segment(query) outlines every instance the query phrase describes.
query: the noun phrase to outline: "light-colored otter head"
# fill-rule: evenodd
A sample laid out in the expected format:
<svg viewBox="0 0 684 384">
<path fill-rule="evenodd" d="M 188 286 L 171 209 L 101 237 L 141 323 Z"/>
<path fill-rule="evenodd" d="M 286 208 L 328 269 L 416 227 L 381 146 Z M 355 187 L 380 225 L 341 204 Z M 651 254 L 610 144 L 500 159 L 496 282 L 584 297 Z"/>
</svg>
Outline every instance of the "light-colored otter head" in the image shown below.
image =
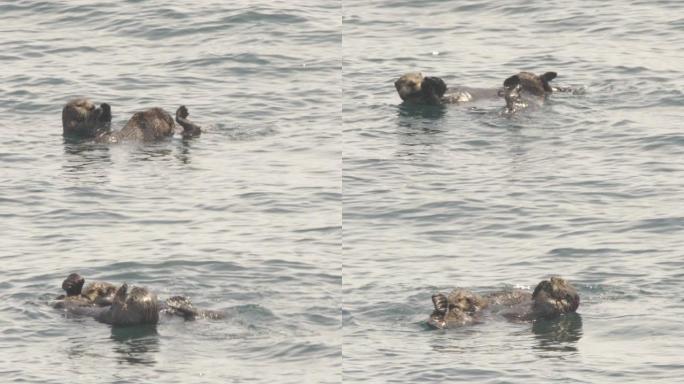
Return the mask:
<svg viewBox="0 0 684 384">
<path fill-rule="evenodd" d="M 399 95 L 404 102 L 416 104 L 440 104 L 442 98 L 447 88 L 445 83 L 441 78 L 435 77 L 425 77 L 419 72 L 412 72 L 404 75 L 394 82 L 395 87 Z"/>
<path fill-rule="evenodd" d="M 487 301 L 482 297 L 468 290 L 458 288 L 454 290 L 447 296 L 441 293 L 432 296 L 434 308 L 433 312 L 428 320 L 428 325 L 440 329 L 471 324 L 476 321 L 480 311 L 487 306 Z"/>
<path fill-rule="evenodd" d="M 97 108 L 93 103 L 86 99 L 76 99 L 68 102 L 64 107 L 62 113 L 63 135 L 68 136 L 75 136 L 88 138 L 97 136 L 98 133 L 109 130 L 109 126 L 111 122 L 111 106 L 107 103 L 103 103 Z"/>
<path fill-rule="evenodd" d="M 580 304 L 580 298 L 574 286 L 565 280 L 559 277 L 552 277 L 548 280 L 541 281 L 536 287 L 532 295 L 533 303 L 532 305 L 535 316 L 543 318 L 553 318 L 566 313 L 575 312 Z"/>
<path fill-rule="evenodd" d="M 547 72 L 540 76 L 534 74 L 529 72 L 521 72 L 506 79 L 503 84 L 504 86 L 503 92 L 506 103 L 506 110 L 510 113 L 523 109 L 531 105 L 538 105 L 542 104 L 545 97 L 554 91 L 548 83 L 558 75 L 554 72 Z"/>
<path fill-rule="evenodd" d="M 125 282 L 117 291 L 107 315 L 106 316 L 105 322 L 115 325 L 129 326 L 133 325 L 152 324 L 157 324 L 159 320 L 159 306 L 156 294 L 142 287 L 133 287 L 128 293 L 128 287 Z"/>
<path fill-rule="evenodd" d="M 411 72 L 413 73 L 408 73 L 402 76 L 397 80 L 395 82 L 395 87 L 401 99 L 409 102 L 414 100 L 420 98 L 421 94 L 421 86 L 424 76 L 419 72 Z"/>
</svg>

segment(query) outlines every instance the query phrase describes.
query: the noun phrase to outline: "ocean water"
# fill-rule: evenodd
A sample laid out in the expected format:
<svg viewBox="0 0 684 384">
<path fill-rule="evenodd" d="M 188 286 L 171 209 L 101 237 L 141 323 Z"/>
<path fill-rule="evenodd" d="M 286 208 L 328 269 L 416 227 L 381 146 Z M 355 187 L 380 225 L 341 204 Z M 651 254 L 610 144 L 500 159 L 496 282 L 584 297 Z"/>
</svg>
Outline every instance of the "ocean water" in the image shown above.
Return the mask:
<svg viewBox="0 0 684 384">
<path fill-rule="evenodd" d="M 333 1 L 197 1 L 189 5 L 164 1 L 78 1 L 0 1 L 0 242 L 0 381 L 34 383 L 94 382 L 243 383 L 421 382 L 528 383 L 555 381 L 573 383 L 678 382 L 684 373 L 684 278 L 684 143 L 683 122 L 684 6 L 676 1 L 579 2 Z M 479 325 L 440 331 L 426 328 L 433 293 L 459 287 L 485 292 L 516 287 L 527 289 L 551 275 L 562 275 L 578 288 L 582 301 L 577 314 L 552 321 L 513 323 L 494 317 Z M 71 317 L 48 306 L 66 275 L 75 270 L 90 279 L 146 286 L 162 297 L 188 295 L 196 306 L 225 312 L 226 319 L 191 321 L 165 317 L 157 327 L 112 328 L 88 318 Z M 199 138 L 113 145 L 65 141 L 61 134 L 61 108 L 68 99 L 83 96 L 113 105 L 113 127 L 122 127 L 133 112 L 156 105 L 172 112 L 183 103 L 205 131 Z M 412 107 L 401 104 L 392 82 L 409 70 L 442 77 L 450 85 L 497 88 L 507 77 L 521 70 L 559 73 L 553 84 L 572 87 L 578 92 L 553 94 L 542 108 L 508 116 L 500 99 L 447 107 Z"/>
<path fill-rule="evenodd" d="M 344 2 L 343 37 L 343 141 L 343 360 L 344 382 L 582 383 L 679 382 L 684 374 L 683 282 L 684 252 L 684 75 L 683 4 L 675 1 L 582 2 L 536 1 L 348 1 Z M 483 293 L 513 287 L 530 288 L 549 275 L 561 275 L 577 286 L 582 300 L 577 316 L 533 324 L 512 324 L 496 318 L 479 325 L 444 331 L 427 330 L 423 323 L 432 311 L 431 294 L 461 286 Z M 412 71 L 443 77 L 448 85 L 498 87 L 509 76 L 523 70 L 539 73 L 557 71 L 556 85 L 575 87 L 580 93 L 552 95 L 542 109 L 509 117 L 502 115 L 503 99 L 442 108 L 413 108 L 402 105 L 392 85 L 401 74 Z"/>
<path fill-rule="evenodd" d="M 341 187 L 340 72 L 341 21 L 339 3 L 302 1 L 195 1 L 191 4 L 163 1 L 1 1 L 0 6 L 0 200 L 0 264 L 0 382 L 49 383 L 82 382 L 120 383 L 335 382 L 341 381 Z M 196 306 L 226 312 L 226 320 L 163 320 L 155 329 L 113 328 L 90 319 L 69 318 L 47 304 L 60 290 L 62 279 L 75 270 L 88 279 L 147 286 L 163 298 L 178 294 L 190 297 Z M 205 128 L 201 137 L 185 141 L 179 137 L 159 143 L 110 145 L 64 142 L 61 131 L 61 108 L 68 99 L 82 96 L 112 105 L 114 129 L 122 127 L 133 112 L 158 105 L 173 113 L 181 103 L 189 108 L 190 118 Z"/>
</svg>

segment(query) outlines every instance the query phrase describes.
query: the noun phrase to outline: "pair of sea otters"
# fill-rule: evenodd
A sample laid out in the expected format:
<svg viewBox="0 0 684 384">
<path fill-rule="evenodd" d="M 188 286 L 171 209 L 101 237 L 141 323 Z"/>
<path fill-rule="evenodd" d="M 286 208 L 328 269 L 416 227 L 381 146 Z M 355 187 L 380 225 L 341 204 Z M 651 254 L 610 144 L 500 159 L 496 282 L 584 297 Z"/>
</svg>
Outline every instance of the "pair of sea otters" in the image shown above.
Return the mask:
<svg viewBox="0 0 684 384">
<path fill-rule="evenodd" d="M 556 92 L 572 92 L 572 88 L 562 87 L 552 87 L 549 82 L 558 76 L 556 72 L 547 72 L 540 76 L 529 72 L 521 72 L 506 79 L 502 88 L 489 89 L 483 88 L 457 87 L 449 88 L 441 78 L 432 76 L 425 77 L 419 71 L 402 75 L 395 83 L 395 88 L 403 101 L 410 104 L 426 104 L 430 105 L 459 104 L 484 99 L 492 99 L 503 97 L 506 103 L 506 112 L 513 113 L 531 106 L 540 106 L 549 94 Z"/>
<path fill-rule="evenodd" d="M 103 103 L 96 107 L 94 103 L 86 99 L 75 99 L 68 102 L 63 108 L 62 113 L 63 135 L 67 137 L 72 137 L 84 139 L 92 139 L 98 142 L 147 141 L 154 141 L 173 136 L 175 129 L 174 120 L 169 113 L 161 108 L 151 108 L 134 114 L 120 131 L 112 132 L 110 127 L 112 118 L 111 107 L 108 103 Z M 183 137 L 191 137 L 200 135 L 201 127 L 188 119 L 189 113 L 185 106 L 180 106 L 176 112 L 175 120 L 183 129 L 181 133 Z"/>
<path fill-rule="evenodd" d="M 85 279 L 76 273 L 72 273 L 62 283 L 65 294 L 57 297 L 53 306 L 62 309 L 72 314 L 92 317 L 101 322 L 118 326 L 153 325 L 159 322 L 160 314 L 180 316 L 187 320 L 193 320 L 198 318 L 219 319 L 225 317 L 222 313 L 214 311 L 198 309 L 194 307 L 189 299 L 183 296 L 174 296 L 162 302 L 159 301 L 155 293 L 143 287 L 134 287 L 130 289 L 126 283 L 117 288 L 115 285 L 105 282 L 94 282 L 89 284 L 84 288 Z"/>
<path fill-rule="evenodd" d="M 498 314 L 512 321 L 522 322 L 556 318 L 566 314 L 575 312 L 580 304 L 580 298 L 574 286 L 560 277 L 552 277 L 548 280 L 543 280 L 538 284 L 532 293 L 518 289 L 479 295 L 465 289 L 457 288 L 447 295 L 439 293 L 432 296 L 434 310 L 426 323 L 430 326 L 438 329 L 451 328 L 480 322 L 487 313 Z"/>
<path fill-rule="evenodd" d="M 568 313 L 574 313 L 579 306 L 580 298 L 574 286 L 560 277 L 553 277 L 540 282 L 532 293 L 520 290 L 503 291 L 482 295 L 460 288 L 454 290 L 447 295 L 439 293 L 432 296 L 434 310 L 427 323 L 432 327 L 441 329 L 473 324 L 480 322 L 486 311 L 499 314 L 513 321 L 533 321 L 539 319 L 552 319 Z M 156 294 L 143 287 L 133 287 L 129 290 L 126 282 L 118 288 L 112 284 L 104 282 L 93 282 L 84 288 L 85 279 L 76 273 L 72 273 L 61 283 L 66 295 L 58 296 L 53 306 L 64 309 L 71 314 L 90 316 L 101 322 L 119 326 L 158 324 L 160 314 L 177 315 L 189 320 L 200 318 L 219 319 L 224 317 L 223 313 L 195 308 L 187 297 L 174 296 L 160 303 Z"/>
</svg>

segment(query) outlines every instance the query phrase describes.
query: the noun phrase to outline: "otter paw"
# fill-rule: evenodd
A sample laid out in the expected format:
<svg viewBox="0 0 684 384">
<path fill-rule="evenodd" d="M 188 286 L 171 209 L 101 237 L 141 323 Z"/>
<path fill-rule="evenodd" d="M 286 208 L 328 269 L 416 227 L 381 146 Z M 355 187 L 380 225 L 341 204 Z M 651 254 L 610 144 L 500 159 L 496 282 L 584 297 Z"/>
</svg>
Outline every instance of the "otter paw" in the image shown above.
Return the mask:
<svg viewBox="0 0 684 384">
<path fill-rule="evenodd" d="M 178 109 L 176 113 L 176 116 L 182 118 L 187 118 L 188 115 L 189 117 L 189 113 L 187 107 L 183 105 L 181 105 Z"/>
</svg>

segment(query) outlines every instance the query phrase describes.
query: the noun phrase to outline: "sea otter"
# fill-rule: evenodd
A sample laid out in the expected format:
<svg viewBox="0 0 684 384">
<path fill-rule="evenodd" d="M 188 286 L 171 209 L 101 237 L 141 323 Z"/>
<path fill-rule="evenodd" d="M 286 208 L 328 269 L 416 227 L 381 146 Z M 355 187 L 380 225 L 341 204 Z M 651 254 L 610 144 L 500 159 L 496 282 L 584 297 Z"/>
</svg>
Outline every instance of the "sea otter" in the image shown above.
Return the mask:
<svg viewBox="0 0 684 384">
<path fill-rule="evenodd" d="M 430 327 L 441 329 L 478 323 L 486 312 L 499 314 L 513 321 L 532 321 L 538 319 L 549 319 L 557 317 L 563 314 L 575 312 L 579 306 L 580 298 L 575 288 L 567 281 L 559 277 L 551 277 L 550 279 L 541 281 L 532 293 L 520 290 L 497 292 L 484 295 L 479 295 L 464 289 L 456 289 L 447 296 L 441 293 L 432 296 L 434 310 L 427 322 Z"/>
<path fill-rule="evenodd" d="M 127 326 L 149 324 L 157 324 L 159 320 L 159 313 L 160 309 L 156 294 L 143 287 L 134 287 L 128 292 L 128 286 L 125 282 L 117 291 L 110 306 L 96 314 L 96 320 L 109 324 L 121 326 Z"/>
<path fill-rule="evenodd" d="M 405 74 L 395 81 L 395 87 L 399 95 L 404 102 L 411 104 L 426 104 L 430 105 L 457 104 L 473 101 L 480 99 L 495 99 L 503 94 L 501 90 L 497 89 L 490 89 L 463 87 L 448 88 L 446 84 L 441 78 L 432 76 L 424 77 L 419 71 Z"/>
<path fill-rule="evenodd" d="M 534 74 L 529 72 L 521 72 L 506 79 L 503 84 L 503 93 L 506 104 L 506 113 L 513 113 L 529 107 L 538 107 L 544 102 L 547 96 L 554 92 L 575 92 L 574 89 L 567 87 L 553 87 L 548 83 L 558 76 L 556 72 L 547 72 L 540 76 Z"/>
<path fill-rule="evenodd" d="M 84 288 L 85 279 L 76 273 L 72 273 L 62 282 L 62 287 L 65 291 L 65 295 L 61 295 L 57 297 L 54 306 L 61 308 L 68 306 L 106 306 L 111 304 L 117 289 L 114 285 L 104 282 L 94 282 L 90 283 Z"/>
<path fill-rule="evenodd" d="M 159 304 L 156 295 L 145 288 L 139 287 L 134 287 L 128 292 L 128 285 L 124 283 L 121 287 L 118 288 L 112 300 L 111 305 L 105 306 L 98 306 L 93 303 L 89 305 L 85 302 L 81 300 L 77 301 L 67 300 L 63 301 L 63 306 L 69 313 L 79 315 L 90 316 L 101 322 L 118 326 L 149 325 L 157 324 L 159 320 Z"/>
<path fill-rule="evenodd" d="M 219 319 L 224 318 L 224 314 L 215 311 L 198 309 L 194 307 L 189 299 L 183 296 L 174 296 L 162 302 L 158 301 L 157 296 L 146 288 L 134 287 L 128 293 L 128 287 L 126 283 L 117 289 L 114 285 L 104 282 L 97 282 L 91 283 L 82 291 L 85 279 L 76 273 L 72 273 L 64 280 L 62 287 L 67 295 L 59 295 L 53 304 L 54 308 L 64 308 L 70 313 L 80 315 L 88 315 L 99 321 L 115 325 L 157 324 L 159 317 L 159 313 L 180 316 L 187 320 L 193 320 L 198 318 L 213 319 Z M 156 318 L 148 313 L 154 309 L 157 313 Z"/>
<path fill-rule="evenodd" d="M 172 136 L 175 130 L 174 120 L 169 113 L 160 108 L 151 108 L 134 114 L 120 131 L 112 132 L 110 128 L 112 115 L 110 105 L 104 102 L 97 107 L 87 99 L 75 99 L 68 102 L 62 110 L 63 135 L 67 137 L 87 138 L 102 142 L 141 141 L 153 141 Z M 197 136 L 201 133 L 201 128 L 186 118 L 189 114 L 186 106 L 180 106 L 176 112 L 176 122 L 183 127 L 182 135 L 186 137 Z"/>
</svg>

